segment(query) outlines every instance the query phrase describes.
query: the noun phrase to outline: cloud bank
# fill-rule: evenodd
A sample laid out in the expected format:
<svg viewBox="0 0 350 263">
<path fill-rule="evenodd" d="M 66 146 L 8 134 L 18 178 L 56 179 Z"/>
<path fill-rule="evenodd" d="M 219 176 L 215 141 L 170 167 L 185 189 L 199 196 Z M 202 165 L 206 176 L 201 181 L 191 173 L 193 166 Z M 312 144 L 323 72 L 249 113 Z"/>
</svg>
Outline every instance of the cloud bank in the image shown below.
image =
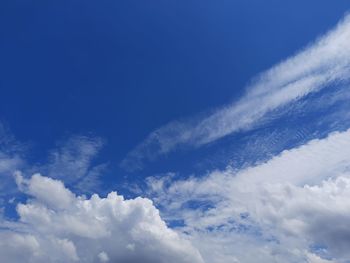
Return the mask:
<svg viewBox="0 0 350 263">
<path fill-rule="evenodd" d="M 9 220 L 4 218 L 0 219 L 0 262 L 118 262 L 133 263 L 144 262 L 161 263 L 202 262 L 223 263 L 234 262 L 255 263 L 259 257 L 259 262 L 274 262 L 345 263 L 350 257 L 348 250 L 350 231 L 350 208 L 347 201 L 350 197 L 350 130 L 330 134 L 327 138 L 313 140 L 300 147 L 286 151 L 264 163 L 237 171 L 231 168 L 221 171 L 214 171 L 203 177 L 193 177 L 177 180 L 172 176 L 158 178 L 154 177 L 148 178 L 148 194 L 162 210 L 162 218 L 150 199 L 140 197 L 128 200 L 113 192 L 102 198 L 95 194 L 88 198 L 84 196 L 78 196 L 71 191 L 59 180 L 35 174 L 30 178 L 25 178 L 18 172 L 15 177 L 17 186 L 28 199 L 17 204 L 18 220 Z M 164 220 L 169 222 L 173 229 L 168 228 Z"/>
<path fill-rule="evenodd" d="M 300 147 L 286 151 L 264 163 L 238 171 L 231 168 L 221 171 L 214 171 L 201 178 L 195 177 L 177 180 L 171 177 L 149 178 L 148 184 L 154 199 L 162 209 L 167 220 L 182 223 L 176 230 L 191 234 L 193 243 L 200 251 L 207 262 L 232 262 L 231 257 L 238 262 L 257 262 L 256 256 L 260 262 L 316 262 L 324 260 L 335 260 L 335 262 L 348 262 L 350 255 L 348 248 L 350 244 L 350 209 L 348 200 L 350 196 L 350 130 L 341 133 L 336 132 L 321 140 L 314 140 Z"/>
</svg>

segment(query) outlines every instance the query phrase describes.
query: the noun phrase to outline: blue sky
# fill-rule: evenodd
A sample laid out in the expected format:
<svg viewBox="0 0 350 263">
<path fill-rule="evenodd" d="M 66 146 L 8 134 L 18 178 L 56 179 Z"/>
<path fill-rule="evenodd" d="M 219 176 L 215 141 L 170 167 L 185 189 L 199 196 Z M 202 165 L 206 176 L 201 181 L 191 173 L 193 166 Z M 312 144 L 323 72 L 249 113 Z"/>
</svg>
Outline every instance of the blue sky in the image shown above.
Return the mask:
<svg viewBox="0 0 350 263">
<path fill-rule="evenodd" d="M 6 1 L 1 4 L 2 35 L 1 48 L 1 118 L 19 140 L 34 142 L 39 157 L 59 140 L 70 134 L 81 134 L 92 133 L 108 140 L 105 150 L 107 158 L 115 163 L 123 159 L 128 151 L 139 143 L 153 130 L 171 121 L 207 111 L 237 99 L 243 92 L 245 87 L 252 77 L 292 54 L 333 26 L 347 10 L 347 2 L 339 0 L 337 4 L 317 1 L 285 3 L 273 0 L 263 4 L 258 1 L 224 1 L 217 3 L 210 1 L 188 1 L 184 3 L 172 1 L 158 1 L 151 4 L 140 1 L 125 2 L 117 1 L 105 1 L 101 3 L 64 1 L 48 3 L 32 3 L 24 1 Z"/>
<path fill-rule="evenodd" d="M 28 258 L 33 262 L 105 262 L 118 260 L 128 262 L 256 262 L 251 252 L 261 251 L 261 262 L 349 262 L 350 256 L 344 247 L 350 245 L 347 206 L 350 161 L 348 152 L 350 120 L 349 110 L 350 26 L 347 1 L 208 1 L 82 1 L 64 0 L 51 2 L 14 0 L 0 2 L 0 208 L 0 238 L 12 240 L 12 250 L 0 240 L 0 259 L 15 262 Z M 331 225 L 341 224 L 343 228 L 316 233 L 326 222 Z M 321 203 L 334 207 L 334 211 L 326 211 Z M 306 206 L 302 199 L 311 200 L 313 207 Z M 97 225 L 90 233 L 86 225 Z M 135 225 L 127 224 L 135 216 Z M 165 240 L 154 233 L 163 233 Z M 92 210 L 85 210 L 88 202 Z"/>
</svg>

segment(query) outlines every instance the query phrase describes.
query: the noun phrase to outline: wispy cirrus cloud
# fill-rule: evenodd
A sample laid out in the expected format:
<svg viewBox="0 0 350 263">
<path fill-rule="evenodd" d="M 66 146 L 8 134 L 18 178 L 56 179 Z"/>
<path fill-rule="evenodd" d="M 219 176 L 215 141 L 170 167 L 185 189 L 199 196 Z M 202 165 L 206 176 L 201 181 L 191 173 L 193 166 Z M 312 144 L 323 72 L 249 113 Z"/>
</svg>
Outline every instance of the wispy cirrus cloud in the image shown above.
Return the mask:
<svg viewBox="0 0 350 263">
<path fill-rule="evenodd" d="M 197 147 L 217 140 L 233 133 L 249 129 L 269 119 L 268 114 L 289 104 L 327 87 L 348 83 L 350 74 L 350 31 L 350 17 L 348 14 L 335 28 L 301 51 L 256 77 L 248 87 L 245 95 L 237 101 L 224 107 L 218 109 L 208 116 L 190 119 L 186 121 L 176 121 L 168 124 L 152 132 L 145 140 L 129 153 L 120 165 L 128 170 L 136 170 L 142 168 L 144 161 L 156 159 L 159 155 L 168 153 L 180 146 L 186 146 Z"/>
<path fill-rule="evenodd" d="M 64 178 L 64 181 L 69 182 L 73 182 L 87 174 L 91 165 L 92 160 L 93 160 L 101 149 L 103 145 L 103 139 L 96 137 L 81 136 L 75 135 L 77 136 L 72 136 L 58 144 L 56 148 L 50 151 L 47 165 L 44 166 L 47 170 L 47 174 L 51 177 L 60 179 Z"/>
<path fill-rule="evenodd" d="M 101 138 L 93 136 L 73 135 L 60 141 L 59 141 L 54 148 L 49 151 L 48 158 L 41 165 L 29 169 L 28 173 L 39 172 L 45 174 L 49 177 L 61 180 L 65 183 L 79 192 L 84 193 L 91 193 L 101 190 L 101 177 L 107 169 L 108 165 L 106 162 L 96 162 L 97 157 L 104 145 L 104 140 Z"/>
<path fill-rule="evenodd" d="M 1 182 L 0 187 L 0 195 L 3 195 L 10 191 L 14 191 L 14 187 L 12 177 L 13 172 L 25 166 L 25 160 L 23 156 L 23 151 L 24 153 L 26 147 L 22 144 L 17 141 L 5 125 L 0 122 L 0 178 Z"/>
<path fill-rule="evenodd" d="M 47 158 L 35 162 L 32 160 L 28 162 L 28 154 L 32 154 L 33 150 L 18 141 L 5 126 L 0 123 L 0 174 L 2 182 L 2 187 L 4 187 L 3 194 L 7 194 L 11 191 L 16 191 L 12 176 L 15 171 L 20 170 L 24 172 L 24 174 L 28 175 L 39 172 L 45 174 L 49 177 L 59 179 L 72 187 L 79 192 L 84 193 L 96 192 L 101 190 L 101 176 L 107 170 L 108 164 L 105 162 L 96 162 L 96 159 L 102 148 L 104 143 L 103 139 L 93 136 L 73 135 L 59 141 L 54 148 L 48 151 Z"/>
</svg>

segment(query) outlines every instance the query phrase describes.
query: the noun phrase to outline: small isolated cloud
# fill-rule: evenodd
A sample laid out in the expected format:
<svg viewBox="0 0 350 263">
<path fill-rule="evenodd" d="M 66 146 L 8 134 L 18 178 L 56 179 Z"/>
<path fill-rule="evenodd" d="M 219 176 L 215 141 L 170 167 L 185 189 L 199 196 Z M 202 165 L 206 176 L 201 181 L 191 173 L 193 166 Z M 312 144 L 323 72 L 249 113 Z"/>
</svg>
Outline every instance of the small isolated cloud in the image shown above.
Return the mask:
<svg viewBox="0 0 350 263">
<path fill-rule="evenodd" d="M 154 131 L 144 141 L 128 154 L 126 158 L 121 162 L 121 166 L 130 171 L 142 168 L 143 162 L 154 159 L 158 156 L 172 151 L 179 146 L 186 145 L 196 147 L 212 142 L 232 133 L 249 129 L 268 118 L 267 114 L 289 104 L 327 87 L 341 83 L 348 83 L 350 74 L 350 46 L 349 42 L 350 36 L 350 16 L 346 16 L 337 27 L 298 53 L 259 75 L 247 88 L 246 94 L 238 101 L 225 107 L 220 108 L 209 115 L 195 119 L 173 122 Z"/>
<path fill-rule="evenodd" d="M 149 199 L 141 198 L 126 200 L 115 192 L 110 192 L 106 198 L 102 198 L 95 194 L 89 199 L 83 196 L 77 196 L 64 186 L 61 181 L 35 174 L 29 179 L 23 178 L 20 173 L 16 173 L 16 181 L 18 186 L 29 198 L 26 203 L 19 203 L 17 207 L 18 221 L 1 221 L 0 240 L 0 262 L 31 262 L 36 263 L 45 262 L 103 262 L 164 263 L 199 263 L 203 261 L 199 253 L 189 242 L 167 227 L 165 223 L 161 218 L 158 211 Z"/>
</svg>

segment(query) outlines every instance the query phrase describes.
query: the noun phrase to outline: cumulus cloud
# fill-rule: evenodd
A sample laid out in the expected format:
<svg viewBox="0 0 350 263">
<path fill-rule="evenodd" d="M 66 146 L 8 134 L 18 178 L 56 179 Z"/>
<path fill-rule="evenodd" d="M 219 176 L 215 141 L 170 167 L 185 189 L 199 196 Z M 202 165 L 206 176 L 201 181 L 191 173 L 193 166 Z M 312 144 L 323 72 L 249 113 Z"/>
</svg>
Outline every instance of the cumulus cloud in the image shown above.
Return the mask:
<svg viewBox="0 0 350 263">
<path fill-rule="evenodd" d="M 256 262 L 257 254 L 260 262 L 326 262 L 332 260 L 339 262 L 347 262 L 350 258 L 348 250 L 350 238 L 350 209 L 348 200 L 350 196 L 350 130 L 331 134 L 326 138 L 312 141 L 300 147 L 286 151 L 266 162 L 256 166 L 237 171 L 231 168 L 221 171 L 214 171 L 203 177 L 191 177 L 187 179 L 175 180 L 173 175 L 160 178 L 148 178 L 149 193 L 162 209 L 167 220 L 181 223 L 177 230 L 191 235 L 193 244 L 197 246 L 207 262 L 233 262 L 228 258 L 233 257 L 240 262 Z M 209 248 L 211 244 L 221 244 L 212 252 Z M 324 252 L 316 251 L 318 247 L 324 248 Z"/>
<path fill-rule="evenodd" d="M 268 113 L 307 96 L 329 86 L 349 82 L 350 70 L 350 45 L 348 40 L 350 36 L 350 16 L 346 16 L 337 27 L 295 55 L 289 58 L 256 77 L 252 84 L 248 86 L 246 94 L 237 102 L 221 108 L 206 116 L 184 121 L 173 122 L 152 132 L 144 141 L 128 154 L 121 164 L 125 169 L 134 170 L 141 168 L 144 160 L 151 160 L 162 154 L 167 153 L 182 145 L 188 145 L 196 147 L 212 142 L 232 133 L 252 128 L 264 119 Z"/>
<path fill-rule="evenodd" d="M 21 174 L 17 172 L 16 181 L 19 187 L 29 198 L 26 203 L 19 203 L 17 207 L 18 221 L 2 221 L 0 235 L 0 262 L 7 262 L 131 262 L 148 262 L 152 263 L 161 262 L 187 263 L 204 262 L 197 250 L 193 248 L 189 242 L 170 229 L 161 218 L 158 211 L 149 199 L 141 198 L 126 200 L 115 192 L 111 192 L 106 198 L 102 198 L 95 194 L 88 198 L 84 196 L 77 196 L 65 187 L 61 181 L 35 174 L 29 179 L 23 178 Z"/>
</svg>

